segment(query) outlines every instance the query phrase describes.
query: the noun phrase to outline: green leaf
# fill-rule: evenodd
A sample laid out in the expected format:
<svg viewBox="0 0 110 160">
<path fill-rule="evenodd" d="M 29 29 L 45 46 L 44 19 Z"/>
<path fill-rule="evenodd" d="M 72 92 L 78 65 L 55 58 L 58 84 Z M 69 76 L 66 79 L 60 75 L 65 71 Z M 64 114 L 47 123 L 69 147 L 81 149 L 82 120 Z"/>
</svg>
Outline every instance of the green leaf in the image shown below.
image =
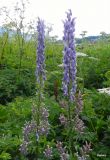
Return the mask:
<svg viewBox="0 0 110 160">
<path fill-rule="evenodd" d="M 0 159 L 5 160 L 10 160 L 11 159 L 11 155 L 9 153 L 3 152 L 2 152 L 0 156 Z"/>
</svg>

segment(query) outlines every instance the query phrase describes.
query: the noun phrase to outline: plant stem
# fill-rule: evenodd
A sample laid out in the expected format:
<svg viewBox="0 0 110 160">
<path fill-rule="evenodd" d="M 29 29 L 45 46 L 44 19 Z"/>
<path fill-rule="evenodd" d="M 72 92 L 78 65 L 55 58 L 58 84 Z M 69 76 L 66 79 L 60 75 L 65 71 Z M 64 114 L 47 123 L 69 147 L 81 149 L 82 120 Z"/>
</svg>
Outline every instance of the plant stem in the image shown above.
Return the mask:
<svg viewBox="0 0 110 160">
<path fill-rule="evenodd" d="M 40 76 L 40 84 L 38 86 L 38 99 L 37 112 L 37 116 L 36 114 L 37 118 L 37 135 L 38 133 L 38 129 L 40 122 L 40 110 L 42 99 L 42 79 Z M 38 160 L 39 156 L 39 139 L 37 139 L 36 143 L 37 147 L 36 152 L 36 160 Z"/>
</svg>

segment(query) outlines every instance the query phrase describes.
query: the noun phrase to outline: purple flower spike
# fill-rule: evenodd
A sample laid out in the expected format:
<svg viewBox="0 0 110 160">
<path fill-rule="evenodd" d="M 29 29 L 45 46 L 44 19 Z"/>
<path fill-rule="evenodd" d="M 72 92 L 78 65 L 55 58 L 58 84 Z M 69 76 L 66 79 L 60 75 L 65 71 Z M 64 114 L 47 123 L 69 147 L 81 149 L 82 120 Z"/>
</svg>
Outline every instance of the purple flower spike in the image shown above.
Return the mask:
<svg viewBox="0 0 110 160">
<path fill-rule="evenodd" d="M 44 21 L 39 18 L 38 19 L 38 23 L 37 27 L 38 35 L 38 39 L 37 54 L 37 63 L 36 74 L 37 82 L 42 85 L 42 84 L 46 78 L 45 75 L 45 57 L 44 53 L 45 45 L 45 30 L 44 30 L 45 28 Z"/>
<path fill-rule="evenodd" d="M 72 13 L 70 9 L 67 13 L 67 18 L 64 22 L 64 34 L 63 38 L 64 44 L 63 58 L 64 68 L 63 87 L 63 91 L 65 96 L 70 96 L 68 97 L 72 100 L 74 99 L 74 95 L 76 91 L 76 57 L 75 44 L 74 40 L 75 24 L 75 18 L 72 18 Z"/>
</svg>

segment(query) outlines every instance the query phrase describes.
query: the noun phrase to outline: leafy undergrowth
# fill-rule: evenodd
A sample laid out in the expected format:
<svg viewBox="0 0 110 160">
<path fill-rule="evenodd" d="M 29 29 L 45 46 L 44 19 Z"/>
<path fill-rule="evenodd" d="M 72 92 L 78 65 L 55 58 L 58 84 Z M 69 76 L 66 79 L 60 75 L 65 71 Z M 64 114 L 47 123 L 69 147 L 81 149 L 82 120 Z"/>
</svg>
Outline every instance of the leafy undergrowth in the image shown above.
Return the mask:
<svg viewBox="0 0 110 160">
<path fill-rule="evenodd" d="M 19 149 L 22 139 L 22 128 L 24 125 L 25 121 L 29 121 L 31 118 L 31 114 L 33 102 L 36 98 L 36 88 L 35 67 L 36 69 L 35 51 L 36 49 L 34 43 L 36 42 L 26 42 L 25 51 L 23 56 L 21 68 L 19 68 L 19 59 L 17 46 L 15 46 L 15 42 L 10 42 L 5 48 L 4 58 L 1 62 L 0 69 L 0 101 L 1 105 L 0 118 L 1 123 L 0 126 L 1 130 L 0 151 L 1 152 L 0 159 L 7 160 L 11 159 L 14 160 L 24 160 L 20 153 Z M 83 145 L 85 141 L 91 141 L 92 150 L 90 154 L 90 160 L 109 160 L 110 154 L 110 96 L 103 94 L 98 93 L 96 89 L 110 86 L 110 78 L 109 74 L 110 70 L 110 45 L 100 42 L 90 46 L 87 44 L 83 49 L 77 50 L 86 53 L 90 56 L 97 58 L 97 60 L 92 59 L 87 57 L 78 57 L 77 62 L 77 78 L 78 88 L 80 88 L 83 94 L 84 107 L 82 112 L 80 116 L 86 126 L 86 130 L 84 135 L 74 134 L 74 146 L 79 147 Z M 66 146 L 67 140 L 66 138 L 67 134 L 64 128 L 60 124 L 59 117 L 62 110 L 60 104 L 60 102 L 65 99 L 62 95 L 62 86 L 63 68 L 58 66 L 62 63 L 62 44 L 57 42 L 50 42 L 47 45 L 45 54 L 46 56 L 46 70 L 47 80 L 45 84 L 45 104 L 48 108 L 50 114 L 49 117 L 49 121 L 51 125 L 51 129 L 49 134 L 47 138 L 50 146 L 54 148 L 53 160 L 59 160 L 58 155 L 55 148 L 55 142 L 59 140 L 63 141 Z M 40 145 L 41 152 L 42 151 L 47 142 L 46 143 L 45 138 Z M 42 160 L 46 158 L 41 157 Z M 36 148 L 33 146 L 33 150 Z M 29 155 L 32 157 L 33 155 Z"/>
<path fill-rule="evenodd" d="M 91 141 L 92 147 L 92 151 L 90 155 L 91 159 L 95 159 L 100 160 L 101 157 L 98 157 L 98 155 L 106 155 L 106 159 L 109 159 L 110 155 L 110 143 L 109 145 L 110 137 L 110 97 L 106 95 L 97 93 L 96 91 L 86 90 L 85 90 L 83 95 L 84 107 L 83 111 L 81 115 L 82 119 L 83 120 L 86 127 L 86 131 L 85 132 L 82 136 L 76 135 L 77 142 L 75 142 L 75 145 L 82 144 L 86 141 Z M 33 102 L 33 98 L 27 98 L 19 97 L 14 100 L 14 102 L 10 103 L 6 106 L 1 105 L 0 119 L 2 123 L 1 124 L 0 126 L 1 130 L 1 144 L 0 142 L 1 159 L 14 159 L 12 160 L 18 159 L 22 159 L 22 157 L 19 150 L 19 147 L 21 143 L 22 137 L 22 128 L 24 125 L 25 121 L 29 121 L 31 118 L 31 113 Z M 50 115 L 49 117 L 49 121 L 52 127 L 50 131 L 49 135 L 47 138 L 53 148 L 55 145 L 56 140 L 62 140 L 66 145 L 66 138 L 65 140 L 66 133 L 62 126 L 58 126 L 59 124 L 59 116 L 61 112 L 60 100 L 59 102 L 55 102 L 54 98 L 52 98 L 46 97 L 45 101 L 45 105 L 48 107 Z M 54 153 L 55 154 L 53 158 L 54 159 L 56 159 L 56 154 Z M 6 156 L 8 158 L 2 158 Z M 42 143 L 40 147 L 42 148 Z M 44 144 L 45 142 L 46 141 L 42 142 Z M 60 136 L 63 135 L 62 137 Z"/>
</svg>

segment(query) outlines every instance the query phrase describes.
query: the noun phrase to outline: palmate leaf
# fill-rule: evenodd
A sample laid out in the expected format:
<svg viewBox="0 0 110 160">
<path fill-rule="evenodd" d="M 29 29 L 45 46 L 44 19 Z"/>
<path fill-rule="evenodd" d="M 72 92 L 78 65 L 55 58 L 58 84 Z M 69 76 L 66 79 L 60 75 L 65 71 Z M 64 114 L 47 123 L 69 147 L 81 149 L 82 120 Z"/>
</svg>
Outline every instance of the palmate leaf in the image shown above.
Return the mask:
<svg viewBox="0 0 110 160">
<path fill-rule="evenodd" d="M 108 71 L 105 73 L 105 77 L 109 80 L 110 80 L 110 71 Z"/>
<path fill-rule="evenodd" d="M 11 159 L 11 155 L 9 153 L 3 152 L 2 152 L 0 156 L 0 159 L 5 160 L 10 160 Z"/>
</svg>

